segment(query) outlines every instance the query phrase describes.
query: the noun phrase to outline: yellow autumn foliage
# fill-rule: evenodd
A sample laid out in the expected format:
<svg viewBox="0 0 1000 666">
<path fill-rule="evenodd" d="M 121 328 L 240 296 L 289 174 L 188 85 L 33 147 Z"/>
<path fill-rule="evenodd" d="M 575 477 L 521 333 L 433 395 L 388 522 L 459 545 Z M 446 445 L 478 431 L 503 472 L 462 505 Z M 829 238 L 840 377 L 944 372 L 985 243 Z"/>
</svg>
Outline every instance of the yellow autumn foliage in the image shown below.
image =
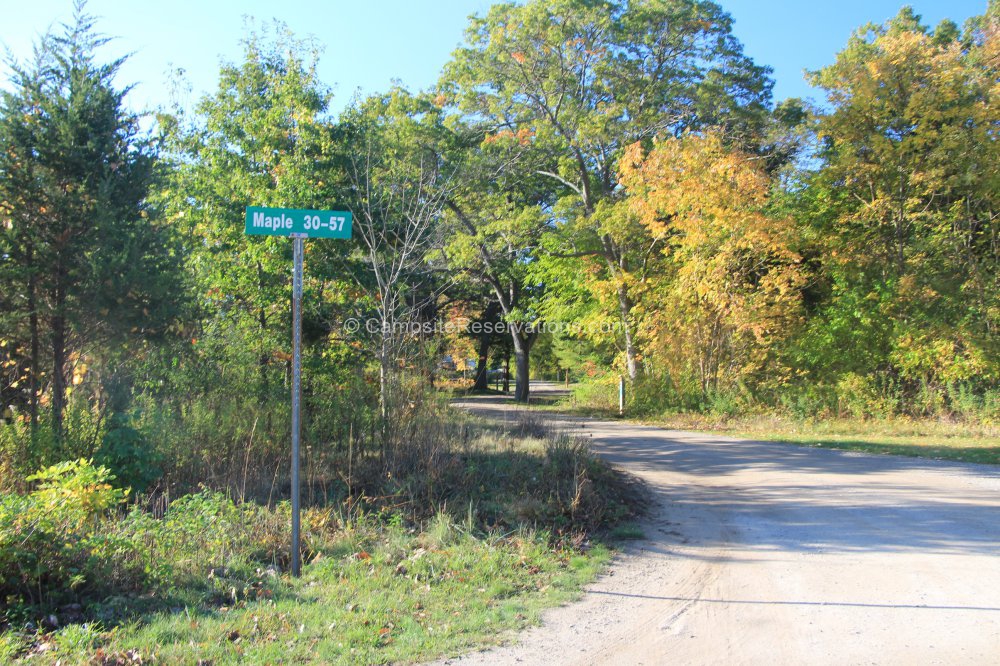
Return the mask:
<svg viewBox="0 0 1000 666">
<path fill-rule="evenodd" d="M 654 347 L 672 375 L 697 373 L 703 390 L 748 379 L 765 384 L 786 380 L 790 370 L 782 366 L 775 353 L 779 344 L 791 334 L 802 319 L 800 290 L 806 280 L 800 257 L 793 249 L 794 229 L 793 221 L 766 213 L 770 181 L 755 157 L 725 147 L 721 134 L 711 132 L 661 140 L 646 154 L 639 143 L 629 146 L 620 164 L 620 181 L 628 189 L 631 210 L 653 234 L 670 238 L 664 249 L 675 268 L 658 284 L 658 312 L 646 321 L 655 330 Z"/>
</svg>

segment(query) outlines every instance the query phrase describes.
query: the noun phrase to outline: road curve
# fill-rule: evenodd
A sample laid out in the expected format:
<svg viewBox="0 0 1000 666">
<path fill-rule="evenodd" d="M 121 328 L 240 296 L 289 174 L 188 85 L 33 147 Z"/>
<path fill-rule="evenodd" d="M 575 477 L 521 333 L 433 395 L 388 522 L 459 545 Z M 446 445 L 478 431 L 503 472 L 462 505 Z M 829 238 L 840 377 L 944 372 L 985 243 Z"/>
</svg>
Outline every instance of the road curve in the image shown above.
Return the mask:
<svg viewBox="0 0 1000 666">
<path fill-rule="evenodd" d="M 901 664 L 1000 664 L 1000 470 L 990 467 L 797 447 L 643 426 L 560 416 L 550 418 L 554 427 L 591 439 L 594 450 L 612 463 L 646 480 L 655 500 L 643 529 L 647 538 L 632 545 L 614 562 L 610 572 L 588 587 L 581 602 L 548 611 L 542 625 L 514 637 L 510 645 L 442 662 L 449 664 Z M 469 398 L 458 406 L 499 417 L 517 418 L 513 404 L 496 398 Z"/>
</svg>

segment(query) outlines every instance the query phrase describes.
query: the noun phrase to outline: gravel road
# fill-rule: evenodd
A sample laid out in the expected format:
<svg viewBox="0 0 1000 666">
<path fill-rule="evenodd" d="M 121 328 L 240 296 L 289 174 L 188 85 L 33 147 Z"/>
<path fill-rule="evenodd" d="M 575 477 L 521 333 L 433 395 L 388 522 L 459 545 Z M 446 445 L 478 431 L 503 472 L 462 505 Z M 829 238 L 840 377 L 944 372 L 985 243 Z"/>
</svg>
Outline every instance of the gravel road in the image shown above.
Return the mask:
<svg viewBox="0 0 1000 666">
<path fill-rule="evenodd" d="M 591 439 L 594 450 L 612 463 L 646 480 L 655 502 L 643 527 L 647 539 L 631 544 L 579 602 L 548 611 L 543 625 L 511 637 L 510 645 L 442 662 L 446 664 L 881 664 L 1000 664 L 1000 470 L 990 467 L 805 448 L 612 422 L 551 416 L 551 426 Z M 497 398 L 470 398 L 460 405 L 496 417 L 516 418 L 512 403 Z"/>
</svg>

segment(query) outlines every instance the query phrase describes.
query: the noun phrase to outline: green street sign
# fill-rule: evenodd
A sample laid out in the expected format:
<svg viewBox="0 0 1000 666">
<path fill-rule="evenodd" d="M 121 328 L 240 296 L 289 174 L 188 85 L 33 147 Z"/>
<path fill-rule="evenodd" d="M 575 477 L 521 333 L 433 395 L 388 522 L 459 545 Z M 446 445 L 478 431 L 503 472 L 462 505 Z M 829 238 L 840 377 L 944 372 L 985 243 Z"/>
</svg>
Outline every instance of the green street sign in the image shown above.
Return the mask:
<svg viewBox="0 0 1000 666">
<path fill-rule="evenodd" d="M 257 207 L 257 206 L 246 207 L 245 233 L 250 235 L 293 236 L 305 238 L 335 238 L 346 239 L 351 237 L 352 227 L 352 213 L 345 211 L 315 210 Z"/>
<path fill-rule="evenodd" d="M 245 229 L 246 234 L 292 237 L 293 253 L 292 288 L 292 354 L 291 484 L 292 523 L 291 528 L 291 571 L 293 576 L 299 577 L 301 568 L 300 509 L 301 369 L 302 299 L 304 248 L 305 238 L 350 238 L 352 230 L 352 213 L 344 211 L 271 208 L 252 206 L 246 208 Z"/>
</svg>

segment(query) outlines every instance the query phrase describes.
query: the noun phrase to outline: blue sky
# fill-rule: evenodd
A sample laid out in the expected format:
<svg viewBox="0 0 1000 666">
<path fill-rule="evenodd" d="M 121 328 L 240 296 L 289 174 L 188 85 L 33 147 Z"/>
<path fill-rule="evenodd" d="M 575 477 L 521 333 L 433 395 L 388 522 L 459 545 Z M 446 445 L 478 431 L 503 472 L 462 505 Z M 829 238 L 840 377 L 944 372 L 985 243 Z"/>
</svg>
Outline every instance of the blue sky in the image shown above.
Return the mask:
<svg viewBox="0 0 1000 666">
<path fill-rule="evenodd" d="M 469 14 L 483 14 L 492 3 L 488 0 L 298 0 L 264 1 L 176 0 L 156 2 L 137 0 L 89 0 L 88 12 L 101 18 L 96 26 L 102 33 L 117 38 L 106 48 L 108 58 L 130 52 L 134 54 L 121 72 L 121 83 L 137 83 L 129 99 L 135 109 L 150 109 L 170 102 L 170 70 L 183 67 L 196 97 L 215 88 L 220 59 L 237 60 L 247 15 L 265 21 L 275 18 L 284 22 L 300 37 L 313 36 L 325 47 L 320 66 L 321 78 L 335 89 L 335 108 L 346 103 L 358 87 L 368 94 L 386 89 L 397 79 L 414 91 L 433 84 L 452 51 L 461 41 Z M 961 25 L 967 17 L 985 12 L 986 0 L 897 0 L 721 0 L 721 4 L 735 19 L 734 31 L 751 57 L 774 68 L 776 100 L 791 96 L 821 98 L 803 79 L 802 71 L 828 65 L 856 28 L 868 22 L 883 22 L 908 3 L 932 26 L 947 16 Z M 28 57 L 39 34 L 72 16 L 72 0 L 0 0 L 0 44 L 20 60 Z"/>
</svg>

